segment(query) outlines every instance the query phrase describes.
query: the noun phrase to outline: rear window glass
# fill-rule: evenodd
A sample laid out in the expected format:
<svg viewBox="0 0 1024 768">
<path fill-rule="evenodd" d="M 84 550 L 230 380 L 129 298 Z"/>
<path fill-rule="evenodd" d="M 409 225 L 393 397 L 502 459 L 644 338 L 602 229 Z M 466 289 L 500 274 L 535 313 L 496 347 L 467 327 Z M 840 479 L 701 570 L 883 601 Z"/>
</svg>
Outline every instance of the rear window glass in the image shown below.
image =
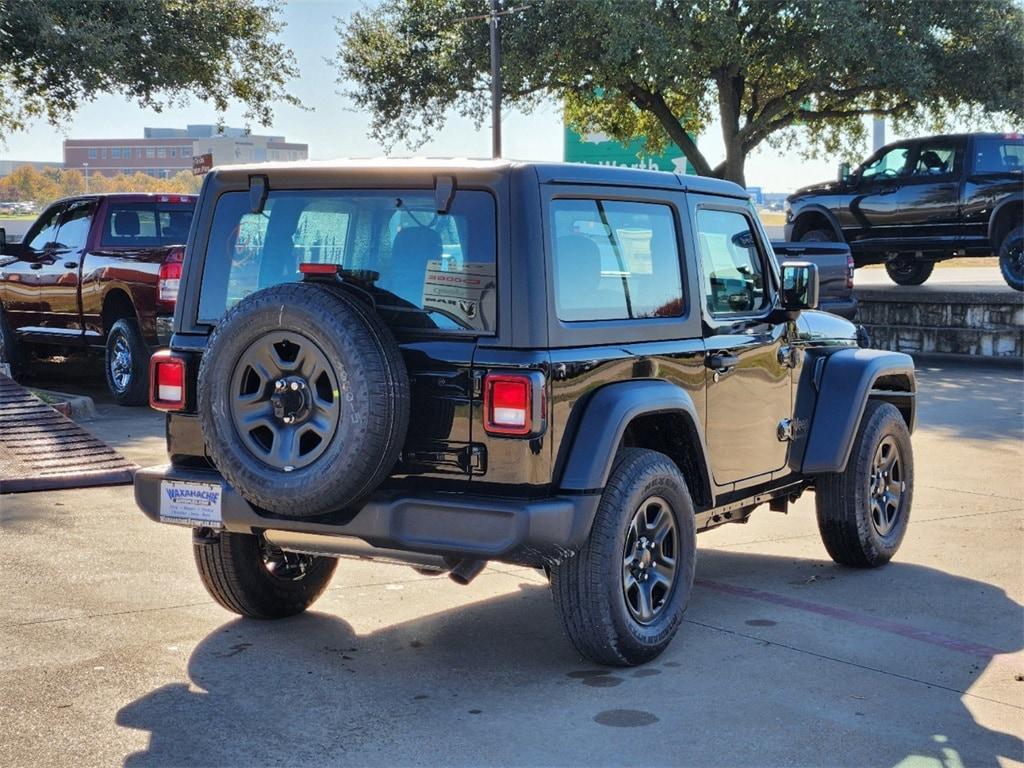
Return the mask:
<svg viewBox="0 0 1024 768">
<path fill-rule="evenodd" d="M 1024 138 L 980 137 L 975 140 L 975 171 L 981 173 L 1004 173 L 1010 171 L 1024 171 Z"/>
<path fill-rule="evenodd" d="M 187 240 L 195 205 L 139 202 L 109 204 L 106 210 L 101 238 L 101 247 L 132 248 L 156 247 L 184 244 Z"/>
<path fill-rule="evenodd" d="M 262 213 L 251 213 L 248 192 L 227 192 L 218 199 L 206 253 L 198 320 L 204 323 L 213 323 L 245 296 L 265 287 L 301 279 L 300 263 L 321 263 L 339 265 L 342 276 L 370 293 L 380 314 L 394 327 L 461 332 L 493 333 L 495 329 L 496 287 L 496 226 L 494 200 L 486 191 L 458 190 L 447 214 L 437 214 L 433 190 L 270 191 Z"/>
</svg>

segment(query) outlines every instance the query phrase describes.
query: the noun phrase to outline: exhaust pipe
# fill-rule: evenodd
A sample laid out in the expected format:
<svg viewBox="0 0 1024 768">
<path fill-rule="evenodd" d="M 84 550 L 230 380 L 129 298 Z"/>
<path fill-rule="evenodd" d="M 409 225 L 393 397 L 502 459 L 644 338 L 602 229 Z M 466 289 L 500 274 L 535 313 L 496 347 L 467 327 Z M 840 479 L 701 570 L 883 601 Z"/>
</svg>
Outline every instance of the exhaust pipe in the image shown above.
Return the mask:
<svg viewBox="0 0 1024 768">
<path fill-rule="evenodd" d="M 455 582 L 464 586 L 468 584 L 481 573 L 486 566 L 487 562 L 483 560 L 473 559 L 463 559 L 456 563 L 449 573 L 449 577 Z"/>
</svg>

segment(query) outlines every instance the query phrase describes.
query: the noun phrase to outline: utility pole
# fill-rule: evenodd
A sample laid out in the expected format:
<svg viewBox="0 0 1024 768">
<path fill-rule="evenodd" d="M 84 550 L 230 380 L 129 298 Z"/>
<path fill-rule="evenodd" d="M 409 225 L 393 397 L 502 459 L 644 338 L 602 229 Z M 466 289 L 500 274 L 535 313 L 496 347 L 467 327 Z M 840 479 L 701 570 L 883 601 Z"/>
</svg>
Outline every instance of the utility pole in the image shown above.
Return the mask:
<svg viewBox="0 0 1024 768">
<path fill-rule="evenodd" d="M 873 145 L 872 150 L 876 151 L 885 145 L 886 122 L 884 117 L 875 116 L 873 119 Z"/>
<path fill-rule="evenodd" d="M 490 44 L 491 66 L 492 116 L 492 157 L 496 159 L 502 157 L 501 122 L 501 106 L 502 94 L 501 71 L 501 57 L 499 23 L 500 0 L 490 0 Z"/>
</svg>

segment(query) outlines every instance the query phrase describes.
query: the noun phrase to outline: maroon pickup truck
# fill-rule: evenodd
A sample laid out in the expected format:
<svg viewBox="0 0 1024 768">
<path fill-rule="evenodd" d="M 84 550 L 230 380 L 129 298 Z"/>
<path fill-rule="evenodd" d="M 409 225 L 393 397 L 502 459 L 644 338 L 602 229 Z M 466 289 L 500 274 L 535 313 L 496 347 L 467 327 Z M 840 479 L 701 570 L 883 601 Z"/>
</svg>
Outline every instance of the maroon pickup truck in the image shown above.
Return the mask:
<svg viewBox="0 0 1024 768">
<path fill-rule="evenodd" d="M 52 356 L 76 349 L 104 350 L 107 384 L 116 401 L 128 406 L 147 402 L 150 349 L 167 343 L 184 252 L 196 200 L 195 196 L 160 194 L 110 194 L 79 196 L 58 201 L 49 206 L 27 232 L 21 244 L 8 244 L 0 229 L 0 363 L 8 363 L 14 372 L 31 360 L 31 355 Z"/>
</svg>

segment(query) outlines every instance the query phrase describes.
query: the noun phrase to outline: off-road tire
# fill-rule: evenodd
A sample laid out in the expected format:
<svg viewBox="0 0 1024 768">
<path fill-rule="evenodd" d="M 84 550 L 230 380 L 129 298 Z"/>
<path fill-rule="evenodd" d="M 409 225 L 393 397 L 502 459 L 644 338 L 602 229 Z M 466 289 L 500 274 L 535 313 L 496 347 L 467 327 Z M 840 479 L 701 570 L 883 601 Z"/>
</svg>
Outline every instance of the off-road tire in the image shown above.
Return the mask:
<svg viewBox="0 0 1024 768">
<path fill-rule="evenodd" d="M 120 319 L 113 324 L 107 336 L 104 363 L 105 375 L 109 392 L 118 404 L 124 406 L 140 406 L 148 403 L 150 350 L 135 319 Z M 117 381 L 113 366 L 119 349 L 126 350 L 130 358 L 128 365 L 129 379 L 122 387 Z"/>
<path fill-rule="evenodd" d="M 899 411 L 891 404 L 871 399 L 866 406 L 846 468 L 843 472 L 822 475 L 817 478 L 815 491 L 818 526 L 825 547 L 833 561 L 847 566 L 867 568 L 884 565 L 895 555 L 906 533 L 911 511 L 914 475 L 912 447 L 908 428 Z M 873 524 L 869 499 L 872 464 L 878 446 L 885 437 L 892 437 L 898 449 L 902 467 L 901 477 L 905 487 L 896 525 L 885 535 L 881 535 Z"/>
<path fill-rule="evenodd" d="M 999 259 L 1000 271 L 1007 285 L 1017 291 L 1024 291 L 1024 225 L 1019 225 L 1006 233 L 999 246 Z"/>
<path fill-rule="evenodd" d="M 23 354 L 17 339 L 5 316 L 4 310 L 0 306 L 0 363 L 5 364 L 9 367 L 12 377 L 17 378 L 23 373 Z"/>
<path fill-rule="evenodd" d="M 693 585 L 696 553 L 694 508 L 685 481 L 676 465 L 665 455 L 651 450 L 630 448 L 620 450 L 605 489 L 588 539 L 577 555 L 550 569 L 551 588 L 555 606 L 568 637 L 580 654 L 597 663 L 615 666 L 629 666 L 645 663 L 657 657 L 669 644 L 680 626 Z M 623 551 L 631 519 L 643 501 L 656 494 L 669 502 L 677 527 L 677 579 L 664 607 L 653 623 L 645 625 L 634 619 L 627 607 L 622 584 Z"/>
<path fill-rule="evenodd" d="M 932 273 L 935 265 L 935 261 L 912 259 L 908 257 L 900 257 L 895 260 L 886 263 L 885 268 L 888 275 L 893 282 L 902 286 L 916 286 L 925 283 Z"/>
<path fill-rule="evenodd" d="M 364 302 L 330 286 L 292 282 L 263 289 L 242 300 L 226 314 L 211 336 L 198 373 L 198 411 L 208 454 L 227 482 L 255 507 L 289 517 L 310 517 L 356 505 L 380 485 L 396 464 L 408 427 L 410 400 L 408 375 L 397 343 L 385 323 Z M 267 334 L 281 331 L 300 334 L 319 348 L 337 379 L 340 417 L 321 454 L 305 466 L 286 471 L 263 461 L 244 444 L 232 419 L 230 382 L 242 354 Z"/>
<path fill-rule="evenodd" d="M 306 570 L 297 578 L 280 578 L 272 574 L 264 559 L 264 544 L 257 535 L 221 532 L 208 539 L 196 537 L 193 543 L 195 561 L 203 585 L 216 602 L 229 611 L 253 619 L 278 619 L 299 614 L 313 604 L 326 588 L 337 566 L 337 559 L 328 557 L 305 556 Z"/>
<path fill-rule="evenodd" d="M 824 229 L 813 229 L 805 232 L 799 237 L 798 242 L 837 242 L 835 233 L 830 230 Z"/>
</svg>

